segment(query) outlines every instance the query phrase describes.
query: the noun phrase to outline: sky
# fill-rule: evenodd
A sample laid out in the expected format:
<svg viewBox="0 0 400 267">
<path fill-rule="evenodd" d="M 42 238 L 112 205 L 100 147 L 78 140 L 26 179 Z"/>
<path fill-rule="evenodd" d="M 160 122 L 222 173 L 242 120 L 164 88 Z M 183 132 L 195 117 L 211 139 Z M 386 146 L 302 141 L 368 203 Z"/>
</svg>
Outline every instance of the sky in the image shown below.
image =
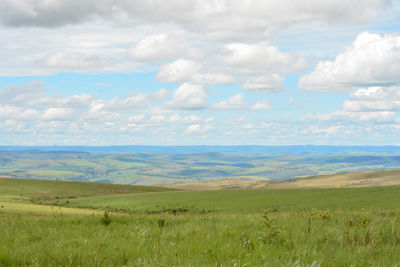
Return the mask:
<svg viewBox="0 0 400 267">
<path fill-rule="evenodd" d="M 167 0 L 0 0 L 0 145 L 400 145 L 400 0 L 301 0 Z"/>
</svg>

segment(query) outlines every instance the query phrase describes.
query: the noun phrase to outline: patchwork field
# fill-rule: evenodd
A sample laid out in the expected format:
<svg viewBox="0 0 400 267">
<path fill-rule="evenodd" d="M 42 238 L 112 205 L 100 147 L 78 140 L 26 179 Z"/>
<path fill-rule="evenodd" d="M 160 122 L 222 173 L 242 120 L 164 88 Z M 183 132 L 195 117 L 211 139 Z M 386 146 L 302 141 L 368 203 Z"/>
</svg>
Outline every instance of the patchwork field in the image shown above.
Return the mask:
<svg viewBox="0 0 400 267">
<path fill-rule="evenodd" d="M 106 148 L 64 147 L 37 147 L 33 148 L 25 147 L 0 147 L 0 176 L 15 178 L 37 179 L 124 184 L 149 185 L 178 183 L 228 180 L 249 181 L 279 181 L 311 176 L 326 175 L 359 171 L 398 169 L 400 162 L 400 147 L 342 147 L 308 146 L 269 147 L 257 146 L 235 146 L 231 147 L 219 146 L 212 147 L 202 146 L 190 146 L 188 147 L 110 147 Z"/>
<path fill-rule="evenodd" d="M 206 266 L 352 266 L 395 266 L 400 260 L 400 224 L 399 220 L 400 186 L 357 188 L 307 189 L 272 189 L 192 191 L 172 191 L 166 188 L 65 182 L 10 179 L 0 179 L 0 266 Z"/>
</svg>

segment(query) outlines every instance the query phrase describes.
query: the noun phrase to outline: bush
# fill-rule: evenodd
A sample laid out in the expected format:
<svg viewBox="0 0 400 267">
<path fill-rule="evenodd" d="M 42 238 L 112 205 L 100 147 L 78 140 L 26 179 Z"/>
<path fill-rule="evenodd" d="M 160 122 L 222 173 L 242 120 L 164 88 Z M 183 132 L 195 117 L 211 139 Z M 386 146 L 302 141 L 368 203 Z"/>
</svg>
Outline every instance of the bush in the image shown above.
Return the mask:
<svg viewBox="0 0 400 267">
<path fill-rule="evenodd" d="M 105 210 L 103 217 L 101 218 L 101 222 L 105 225 L 109 225 L 111 223 L 111 219 L 108 212 L 106 211 Z"/>
</svg>

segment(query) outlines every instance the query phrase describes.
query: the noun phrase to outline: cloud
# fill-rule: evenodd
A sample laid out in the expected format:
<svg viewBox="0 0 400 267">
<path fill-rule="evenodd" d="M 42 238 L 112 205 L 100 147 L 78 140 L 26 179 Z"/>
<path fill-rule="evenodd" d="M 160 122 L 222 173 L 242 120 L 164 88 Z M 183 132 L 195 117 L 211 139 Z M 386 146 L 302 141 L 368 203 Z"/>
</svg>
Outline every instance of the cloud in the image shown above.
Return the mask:
<svg viewBox="0 0 400 267">
<path fill-rule="evenodd" d="M 62 121 L 67 120 L 71 120 L 75 113 L 73 109 L 67 108 L 48 108 L 44 113 L 41 119 L 44 120 L 52 121 L 56 121 L 60 120 Z"/>
<path fill-rule="evenodd" d="M 250 109 L 253 110 L 270 110 L 271 108 L 267 100 L 265 99 L 258 101 L 256 104 L 252 105 Z"/>
<path fill-rule="evenodd" d="M 208 131 L 214 128 L 212 125 L 207 124 L 203 125 L 197 124 L 192 124 L 187 127 L 184 133 L 187 134 L 199 133 L 203 133 Z"/>
<path fill-rule="evenodd" d="M 360 112 L 340 111 L 336 111 L 331 113 L 324 113 L 310 114 L 302 117 L 302 120 L 310 122 L 310 121 L 337 122 L 349 122 L 353 124 L 356 122 L 371 122 L 371 123 L 375 122 L 379 123 L 380 122 L 384 122 L 393 121 L 395 118 L 395 112 L 384 111 L 378 112 Z"/>
<path fill-rule="evenodd" d="M 227 100 L 214 104 L 211 108 L 219 110 L 227 110 L 242 109 L 245 107 L 245 103 L 244 98 L 242 94 L 239 93 L 235 95 L 228 98 Z"/>
<path fill-rule="evenodd" d="M 163 82 L 179 82 L 190 81 L 193 75 L 199 73 L 202 65 L 191 60 L 180 59 L 170 63 L 162 66 L 157 76 L 157 80 Z"/>
<path fill-rule="evenodd" d="M 165 89 L 159 89 L 161 90 L 151 93 L 133 92 L 128 96 L 123 99 L 116 98 L 106 101 L 100 101 L 98 105 L 102 105 L 100 110 L 109 111 L 117 111 L 122 110 L 142 108 L 148 105 L 152 101 L 157 101 L 166 99 L 170 93 Z"/>
<path fill-rule="evenodd" d="M 51 67 L 65 69 L 96 69 L 109 66 L 110 62 L 96 55 L 88 55 L 84 53 L 57 52 L 57 53 L 50 54 L 46 56 L 42 59 L 42 64 L 46 67 Z"/>
<path fill-rule="evenodd" d="M 215 72 L 210 73 L 205 71 L 203 65 L 192 60 L 182 59 L 182 58 L 162 66 L 156 77 L 158 81 L 165 82 L 184 82 L 200 84 L 231 84 L 235 82 L 235 77 L 231 75 L 223 73 Z"/>
<path fill-rule="evenodd" d="M 172 100 L 167 103 L 167 107 L 174 109 L 202 109 L 206 107 L 207 101 L 207 94 L 203 87 L 204 86 L 185 83 L 180 86 L 180 87 L 173 91 L 172 96 Z"/>
<path fill-rule="evenodd" d="M 351 47 L 336 57 L 334 61 L 320 61 L 314 71 L 301 78 L 299 84 L 303 89 L 311 91 L 334 92 L 351 92 L 355 87 L 370 86 L 388 86 L 400 83 L 400 34 L 392 34 L 380 35 L 375 33 L 363 32 L 357 36 Z"/>
<path fill-rule="evenodd" d="M 174 39 L 172 37 L 165 34 L 160 34 L 156 35 L 151 35 L 147 36 L 131 47 L 129 53 L 132 58 L 136 60 L 143 61 L 156 61 L 160 60 L 178 57 L 182 54 L 186 47 L 186 46 L 182 41 Z"/>
<path fill-rule="evenodd" d="M 0 105 L 0 118 L 4 120 L 22 120 L 20 121 L 28 120 L 32 120 L 39 119 L 41 114 L 40 111 L 33 109 L 26 109 L 22 107 L 18 107 L 9 105 Z"/>
<path fill-rule="evenodd" d="M 225 46 L 225 51 L 224 62 L 230 66 L 240 70 L 243 73 L 262 73 L 266 72 L 273 73 L 289 73 L 299 71 L 306 67 L 306 61 L 302 58 L 298 58 L 293 56 L 288 53 L 284 53 L 276 46 L 271 45 L 267 42 L 262 42 L 254 44 L 240 43 L 232 43 Z"/>
<path fill-rule="evenodd" d="M 355 91 L 350 94 L 350 98 L 343 103 L 343 109 L 347 111 L 359 112 L 366 111 L 400 111 L 400 86 L 391 86 L 389 87 L 375 87 L 361 88 Z"/>
<path fill-rule="evenodd" d="M 270 45 L 268 42 L 261 42 L 253 44 L 243 43 L 233 43 L 225 45 L 223 58 L 222 62 L 230 68 L 230 71 L 242 76 L 242 87 L 247 90 L 251 90 L 260 93 L 279 92 L 285 90 L 282 83 L 286 74 L 296 72 L 302 70 L 307 66 L 306 61 L 304 58 L 292 56 L 291 54 L 282 52 L 277 46 Z"/>
<path fill-rule="evenodd" d="M 283 84 L 284 76 L 282 75 L 275 74 L 271 73 L 269 74 L 267 73 L 263 75 L 253 76 L 252 76 L 245 78 L 243 83 L 242 85 L 243 89 L 253 91 L 259 93 L 281 92 L 284 90 Z"/>
<path fill-rule="evenodd" d="M 189 126 L 188 126 L 185 132 L 188 134 L 193 133 L 200 132 L 201 130 L 201 126 L 198 124 L 194 124 Z"/>
<path fill-rule="evenodd" d="M 4 88 L 0 90 L 0 103 L 15 106 L 20 106 L 37 108 L 56 107 L 71 107 L 76 108 L 83 107 L 87 107 L 91 102 L 94 99 L 91 95 L 83 93 L 80 95 L 75 95 L 63 98 L 55 96 L 47 96 L 46 93 L 47 88 L 47 84 L 42 81 L 38 80 L 34 80 L 28 83 L 20 85 L 9 85 Z"/>
<path fill-rule="evenodd" d="M 247 34 L 263 29 L 267 31 L 279 26 L 286 26 L 301 22 L 320 22 L 329 24 L 344 23 L 365 23 L 376 17 L 381 9 L 390 2 L 385 0 L 370 0 L 359 3 L 351 2 L 344 0 L 330 0 L 322 1 L 310 0 L 299 2 L 295 2 L 288 0 L 280 1 L 278 5 L 274 0 L 250 0 L 245 3 L 238 1 L 214 1 L 210 0 L 202 1 L 195 0 L 179 1 L 175 0 L 167 1 L 158 0 L 154 1 L 147 0 L 137 1 L 115 0 L 87 0 L 83 1 L 53 0 L 48 1 L 38 0 L 2 0 L 0 4 L 0 17 L 3 24 L 13 26 L 31 26 L 54 27 L 100 18 L 113 21 L 117 23 L 133 25 L 151 23 L 173 23 L 196 29 L 207 29 L 211 36 L 221 32 L 225 32 L 225 38 L 234 36 Z"/>
<path fill-rule="evenodd" d="M 48 86 L 43 82 L 39 80 L 34 80 L 26 84 L 20 85 L 9 85 L 4 88 L 0 90 L 0 103 L 19 105 L 26 105 L 30 101 L 37 99 L 39 97 L 43 97 Z"/>
<path fill-rule="evenodd" d="M 235 81 L 235 77 L 229 74 L 221 73 L 196 73 L 191 77 L 192 82 L 202 84 L 233 84 Z"/>
<path fill-rule="evenodd" d="M 344 127 L 345 126 L 338 125 L 340 126 L 332 126 L 327 128 L 323 128 L 313 125 L 307 129 L 302 131 L 303 134 L 311 133 L 314 134 L 318 134 L 322 133 L 328 136 L 334 134 L 336 134 L 342 131 Z"/>
</svg>

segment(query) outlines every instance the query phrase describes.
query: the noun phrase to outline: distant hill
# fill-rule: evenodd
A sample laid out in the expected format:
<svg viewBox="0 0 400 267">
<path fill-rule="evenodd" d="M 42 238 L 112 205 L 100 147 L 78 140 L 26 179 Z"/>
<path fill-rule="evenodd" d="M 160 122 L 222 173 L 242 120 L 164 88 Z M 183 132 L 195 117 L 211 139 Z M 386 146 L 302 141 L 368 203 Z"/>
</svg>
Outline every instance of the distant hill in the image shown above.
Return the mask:
<svg viewBox="0 0 400 267">
<path fill-rule="evenodd" d="M 235 180 L 222 180 L 216 181 L 196 182 L 178 183 L 167 185 L 169 187 L 177 189 L 196 190 L 207 190 L 230 189 L 277 189 L 312 188 L 333 188 L 366 187 L 389 186 L 396 185 L 400 185 L 400 170 L 382 170 L 378 171 L 369 171 L 353 172 L 341 174 L 315 176 L 282 181 L 257 181 Z"/>
<path fill-rule="evenodd" d="M 106 183 L 115 184 L 147 185 L 202 181 L 233 180 L 279 181 L 303 177 L 372 170 L 387 170 L 400 168 L 400 147 L 350 147 L 304 146 L 270 147 L 258 146 L 210 146 L 154 147 L 8 147 L 0 147 L 0 176 L 14 178 Z"/>
</svg>

